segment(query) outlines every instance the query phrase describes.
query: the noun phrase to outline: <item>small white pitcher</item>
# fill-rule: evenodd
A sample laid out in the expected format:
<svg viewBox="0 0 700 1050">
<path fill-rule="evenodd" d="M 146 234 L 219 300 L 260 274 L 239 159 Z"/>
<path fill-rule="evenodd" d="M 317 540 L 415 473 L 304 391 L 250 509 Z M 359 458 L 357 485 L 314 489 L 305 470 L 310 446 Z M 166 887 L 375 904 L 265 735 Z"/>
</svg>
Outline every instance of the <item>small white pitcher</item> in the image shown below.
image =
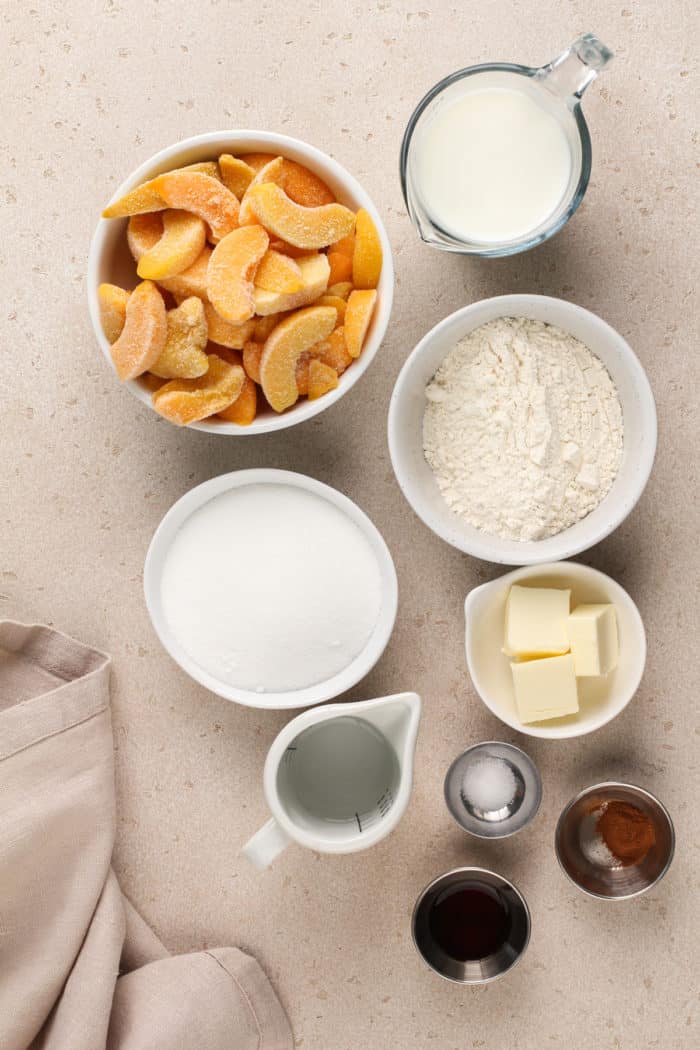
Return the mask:
<svg viewBox="0 0 700 1050">
<path fill-rule="evenodd" d="M 273 817 L 244 846 L 242 852 L 258 869 L 265 869 L 291 841 L 324 853 L 349 853 L 369 848 L 394 830 L 408 805 L 412 784 L 413 759 L 422 703 L 417 693 L 404 693 L 360 702 L 328 705 L 301 713 L 282 730 L 271 745 L 265 764 L 263 779 L 265 795 Z"/>
</svg>

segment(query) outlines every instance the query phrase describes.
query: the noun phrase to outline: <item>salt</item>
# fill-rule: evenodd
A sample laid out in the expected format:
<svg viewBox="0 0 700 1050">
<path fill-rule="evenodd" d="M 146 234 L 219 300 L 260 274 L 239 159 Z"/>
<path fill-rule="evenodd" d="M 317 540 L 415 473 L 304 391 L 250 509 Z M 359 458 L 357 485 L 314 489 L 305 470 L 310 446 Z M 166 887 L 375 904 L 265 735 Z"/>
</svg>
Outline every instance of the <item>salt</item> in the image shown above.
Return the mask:
<svg viewBox="0 0 700 1050">
<path fill-rule="evenodd" d="M 494 812 L 502 809 L 512 802 L 516 794 L 517 784 L 513 771 L 509 764 L 500 758 L 479 757 L 468 765 L 462 779 L 462 796 L 474 807 L 484 812 Z"/>
<path fill-rule="evenodd" d="M 169 628 L 190 659 L 219 680 L 259 694 L 301 689 L 326 680 L 346 668 L 365 648 L 378 620 L 381 602 L 381 569 L 370 543 L 356 524 L 331 502 L 305 490 L 282 484 L 251 484 L 223 493 L 197 509 L 183 524 L 166 554 L 161 583 L 161 601 Z"/>
</svg>

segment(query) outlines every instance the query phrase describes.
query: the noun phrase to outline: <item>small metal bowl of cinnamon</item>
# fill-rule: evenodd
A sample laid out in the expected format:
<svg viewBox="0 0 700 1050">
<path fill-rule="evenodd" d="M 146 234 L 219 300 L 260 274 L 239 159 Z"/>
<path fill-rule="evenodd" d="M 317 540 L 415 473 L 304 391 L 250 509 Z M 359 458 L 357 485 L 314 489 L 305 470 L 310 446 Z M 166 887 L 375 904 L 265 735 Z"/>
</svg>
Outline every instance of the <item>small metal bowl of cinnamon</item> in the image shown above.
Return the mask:
<svg viewBox="0 0 700 1050">
<path fill-rule="evenodd" d="M 665 807 L 653 794 L 637 786 L 613 781 L 594 785 L 585 789 L 569 802 L 560 816 L 555 833 L 555 849 L 561 868 L 575 885 L 591 896 L 608 900 L 624 900 L 640 895 L 656 885 L 669 868 L 674 854 L 675 838 L 673 823 Z"/>
</svg>

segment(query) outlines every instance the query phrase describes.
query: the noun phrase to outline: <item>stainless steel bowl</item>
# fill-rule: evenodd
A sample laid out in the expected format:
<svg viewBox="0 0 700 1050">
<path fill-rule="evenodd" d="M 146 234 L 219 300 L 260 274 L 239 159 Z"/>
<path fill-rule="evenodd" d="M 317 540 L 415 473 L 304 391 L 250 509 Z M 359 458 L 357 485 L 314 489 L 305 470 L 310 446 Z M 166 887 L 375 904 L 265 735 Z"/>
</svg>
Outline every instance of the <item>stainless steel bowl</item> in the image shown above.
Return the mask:
<svg viewBox="0 0 700 1050">
<path fill-rule="evenodd" d="M 474 745 L 461 754 L 451 765 L 445 778 L 444 795 L 449 812 L 461 828 L 476 836 L 484 838 L 502 838 L 510 836 L 525 827 L 535 816 L 539 808 L 542 796 L 542 787 L 540 775 L 534 763 L 525 752 L 511 744 L 497 741 L 489 741 Z M 495 758 L 505 762 L 513 775 L 515 786 L 514 796 L 499 809 L 483 810 L 463 792 L 464 777 L 472 763 Z"/>
<path fill-rule="evenodd" d="M 478 867 L 464 867 L 455 869 L 438 877 L 425 888 L 417 900 L 412 917 L 412 933 L 415 946 L 429 967 L 445 979 L 460 984 L 483 984 L 499 978 L 515 966 L 527 947 L 530 937 L 531 923 L 529 910 L 524 898 L 514 885 L 498 874 Z M 510 929 L 507 940 L 498 951 L 479 960 L 461 961 L 447 955 L 434 939 L 430 927 L 430 914 L 437 900 L 444 892 L 458 886 L 482 887 L 497 892 L 510 917 Z"/>
<path fill-rule="evenodd" d="M 675 847 L 675 834 L 671 817 L 660 801 L 648 791 L 634 785 L 611 781 L 594 785 L 585 789 L 570 801 L 560 816 L 555 833 L 555 850 L 561 868 L 576 886 L 589 895 L 606 900 L 623 900 L 638 896 L 655 886 L 670 867 Z M 606 848 L 602 847 L 596 828 L 596 813 L 603 803 L 614 800 L 630 803 L 639 809 L 652 821 L 655 832 L 655 843 L 639 863 L 625 865 L 611 858 Z"/>
</svg>

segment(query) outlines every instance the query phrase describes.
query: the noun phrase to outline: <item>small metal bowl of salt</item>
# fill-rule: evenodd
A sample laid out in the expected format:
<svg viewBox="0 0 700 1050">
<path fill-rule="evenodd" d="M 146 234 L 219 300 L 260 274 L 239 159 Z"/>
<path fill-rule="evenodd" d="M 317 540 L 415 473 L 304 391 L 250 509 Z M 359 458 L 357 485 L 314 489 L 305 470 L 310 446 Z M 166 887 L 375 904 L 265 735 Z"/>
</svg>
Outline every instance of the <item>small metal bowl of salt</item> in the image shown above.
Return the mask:
<svg viewBox="0 0 700 1050">
<path fill-rule="evenodd" d="M 502 838 L 512 835 L 527 825 L 537 813 L 542 798 L 542 787 L 540 775 L 534 763 L 526 753 L 513 745 L 496 741 L 489 741 L 474 745 L 461 754 L 451 765 L 445 779 L 444 791 L 446 804 L 452 816 L 462 829 L 480 838 Z"/>
</svg>

